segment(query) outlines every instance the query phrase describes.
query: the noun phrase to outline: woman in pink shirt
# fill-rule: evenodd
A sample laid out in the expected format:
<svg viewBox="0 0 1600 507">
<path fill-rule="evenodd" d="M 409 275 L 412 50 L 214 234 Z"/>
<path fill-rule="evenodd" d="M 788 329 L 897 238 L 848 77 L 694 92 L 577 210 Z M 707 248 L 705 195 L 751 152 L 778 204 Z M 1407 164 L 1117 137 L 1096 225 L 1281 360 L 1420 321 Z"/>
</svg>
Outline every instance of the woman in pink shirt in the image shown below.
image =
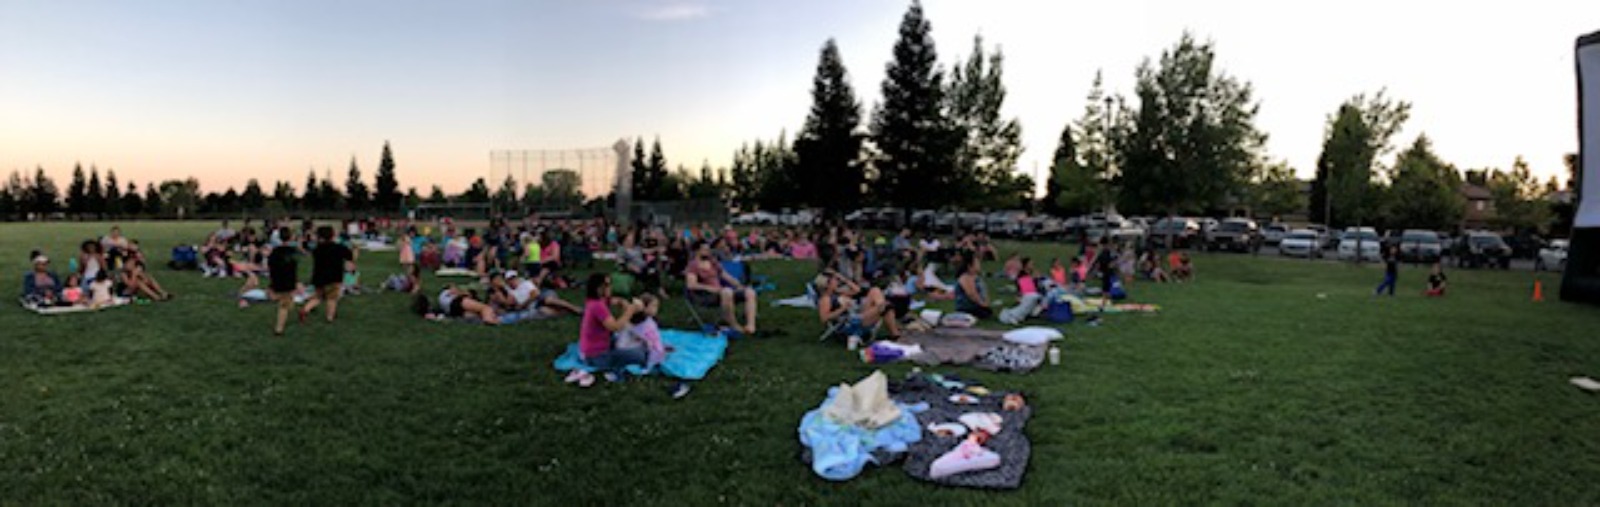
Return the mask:
<svg viewBox="0 0 1600 507">
<path fill-rule="evenodd" d="M 604 371 L 607 380 L 615 381 L 626 366 L 635 364 L 642 365 L 647 362 L 647 351 L 639 349 L 618 349 L 613 346 L 613 334 L 626 328 L 638 308 L 631 303 L 611 297 L 611 280 L 605 273 L 595 273 L 590 276 L 586 286 L 586 300 L 580 329 L 579 354 L 585 365 L 596 370 Z M 576 382 L 584 388 L 594 383 L 593 375 L 581 369 L 575 369 L 565 378 L 568 383 Z M 610 306 L 613 302 L 622 308 L 621 316 L 613 316 Z"/>
</svg>

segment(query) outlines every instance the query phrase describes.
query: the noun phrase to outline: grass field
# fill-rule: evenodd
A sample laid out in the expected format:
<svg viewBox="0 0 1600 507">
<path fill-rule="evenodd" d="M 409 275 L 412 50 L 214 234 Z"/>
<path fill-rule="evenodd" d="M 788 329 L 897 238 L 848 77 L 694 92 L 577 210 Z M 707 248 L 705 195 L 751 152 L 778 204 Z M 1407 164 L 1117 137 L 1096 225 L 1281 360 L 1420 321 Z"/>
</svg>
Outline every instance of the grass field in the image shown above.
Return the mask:
<svg viewBox="0 0 1600 507">
<path fill-rule="evenodd" d="M 237 309 L 231 296 L 237 282 L 155 270 L 178 300 L 86 315 L 43 318 L 0 304 L 0 504 L 399 504 L 406 503 L 675 505 L 918 504 L 930 505 L 1483 503 L 1529 505 L 1600 504 L 1600 398 L 1566 384 L 1572 374 L 1600 375 L 1600 308 L 1528 301 L 1531 273 L 1452 271 L 1451 296 L 1438 301 L 1420 298 L 1422 271 L 1402 269 L 1399 298 L 1370 298 L 1380 268 L 1200 254 L 1196 285 L 1133 285 L 1136 300 L 1164 305 L 1159 316 L 1112 315 L 1101 328 L 1067 325 L 1063 365 L 1020 376 L 955 370 L 999 388 L 1024 390 L 1037 409 L 1028 430 L 1035 449 L 1029 473 L 1020 491 L 1001 493 L 949 489 L 913 482 L 895 467 L 872 469 L 842 485 L 823 481 L 798 461 L 797 423 L 834 385 L 872 372 L 841 345 L 815 342 L 820 327 L 807 311 L 763 307 L 762 327 L 787 331 L 786 337 L 733 342 L 723 363 L 684 400 L 672 401 L 665 380 L 645 379 L 581 390 L 564 384 L 549 363 L 577 333 L 576 318 L 496 328 L 424 322 L 407 314 L 401 295 L 369 295 L 347 300 L 338 324 L 292 325 L 285 339 L 270 336 L 270 308 Z M 102 233 L 108 224 L 0 224 L 0 276 L 17 285 L 31 248 L 46 248 L 61 270 L 79 240 Z M 163 261 L 171 244 L 199 239 L 216 224 L 128 223 L 122 227 Z M 809 263 L 761 263 L 756 270 L 776 276 L 782 296 L 797 293 Z M 373 254 L 360 261 L 369 286 L 392 270 L 393 254 Z M 687 321 L 680 301 L 672 300 L 662 321 L 670 327 Z M 1063 246 L 1022 246 L 1036 260 L 1064 254 Z M 1545 294 L 1557 293 L 1554 277 L 1545 280 Z"/>
</svg>

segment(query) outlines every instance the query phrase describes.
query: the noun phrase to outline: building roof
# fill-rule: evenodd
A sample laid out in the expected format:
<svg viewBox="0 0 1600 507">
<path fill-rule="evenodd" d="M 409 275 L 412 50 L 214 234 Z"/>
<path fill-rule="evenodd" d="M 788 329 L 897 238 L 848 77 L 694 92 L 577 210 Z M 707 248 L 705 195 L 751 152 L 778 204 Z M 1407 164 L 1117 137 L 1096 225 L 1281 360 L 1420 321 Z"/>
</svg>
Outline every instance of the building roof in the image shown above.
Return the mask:
<svg viewBox="0 0 1600 507">
<path fill-rule="evenodd" d="M 1492 194 L 1487 188 L 1469 183 L 1463 183 L 1460 187 L 1460 193 L 1469 200 L 1487 200 L 1492 199 Z"/>
</svg>

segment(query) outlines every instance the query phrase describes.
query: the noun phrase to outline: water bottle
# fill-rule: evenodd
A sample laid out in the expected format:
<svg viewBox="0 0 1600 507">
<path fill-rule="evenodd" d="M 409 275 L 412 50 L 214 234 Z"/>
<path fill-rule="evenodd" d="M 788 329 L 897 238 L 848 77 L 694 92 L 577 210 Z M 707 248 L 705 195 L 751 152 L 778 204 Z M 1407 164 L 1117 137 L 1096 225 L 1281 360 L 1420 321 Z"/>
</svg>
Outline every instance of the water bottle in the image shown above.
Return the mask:
<svg viewBox="0 0 1600 507">
<path fill-rule="evenodd" d="M 855 351 L 860 347 L 861 343 L 861 337 L 857 335 L 850 335 L 847 340 L 847 349 L 851 351 Z"/>
<path fill-rule="evenodd" d="M 1056 346 L 1052 346 L 1048 351 L 1048 358 L 1051 365 L 1060 365 L 1061 353 L 1060 349 Z"/>
</svg>

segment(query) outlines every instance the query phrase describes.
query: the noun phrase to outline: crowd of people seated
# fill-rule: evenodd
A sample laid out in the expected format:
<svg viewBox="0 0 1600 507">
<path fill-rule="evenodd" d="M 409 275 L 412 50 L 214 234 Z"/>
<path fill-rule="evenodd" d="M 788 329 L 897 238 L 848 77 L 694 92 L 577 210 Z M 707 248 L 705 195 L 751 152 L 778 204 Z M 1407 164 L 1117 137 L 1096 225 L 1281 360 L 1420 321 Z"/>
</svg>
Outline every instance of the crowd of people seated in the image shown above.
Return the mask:
<svg viewBox="0 0 1600 507">
<path fill-rule="evenodd" d="M 52 307 L 75 306 L 101 307 L 113 304 L 119 298 L 143 298 L 156 301 L 167 301 L 173 297 L 146 268 L 146 259 L 138 241 L 123 236 L 120 226 L 113 226 L 107 234 L 97 239 L 89 239 L 80 243 L 78 252 L 69 259 L 65 277 L 53 269 L 51 259 L 42 250 L 34 250 L 28 255 L 33 268 L 22 278 L 21 300 L 25 304 L 37 307 Z"/>
</svg>

